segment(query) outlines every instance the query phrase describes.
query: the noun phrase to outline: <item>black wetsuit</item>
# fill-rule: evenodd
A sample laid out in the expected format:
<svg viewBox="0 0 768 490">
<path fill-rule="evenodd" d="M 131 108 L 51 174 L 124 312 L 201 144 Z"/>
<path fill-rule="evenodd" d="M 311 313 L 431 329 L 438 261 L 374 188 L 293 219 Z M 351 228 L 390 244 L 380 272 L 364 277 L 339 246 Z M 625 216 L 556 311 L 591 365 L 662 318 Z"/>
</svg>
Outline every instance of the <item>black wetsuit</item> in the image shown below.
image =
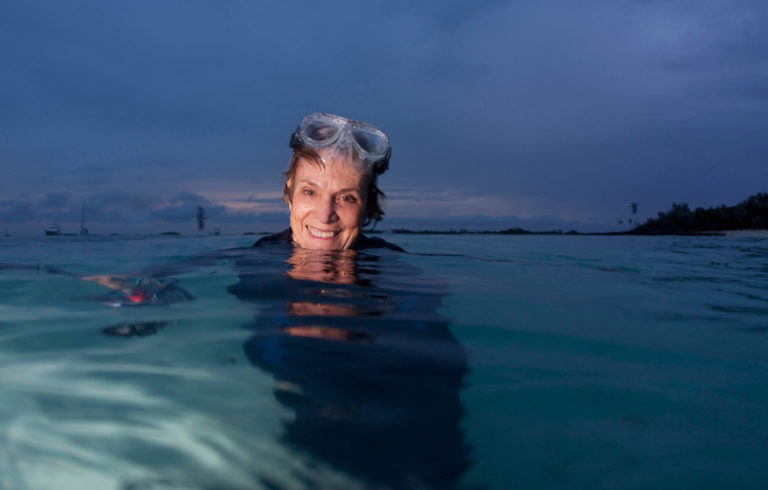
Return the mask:
<svg viewBox="0 0 768 490">
<path fill-rule="evenodd" d="M 405 250 L 396 245 L 377 237 L 368 237 L 364 235 L 360 235 L 353 246 L 352 250 L 361 250 L 379 248 L 384 248 L 400 252 L 405 252 Z M 252 246 L 259 247 L 268 245 L 281 244 L 289 246 L 293 249 L 292 238 L 292 230 L 289 228 L 282 232 L 267 236 L 260 239 Z"/>
</svg>

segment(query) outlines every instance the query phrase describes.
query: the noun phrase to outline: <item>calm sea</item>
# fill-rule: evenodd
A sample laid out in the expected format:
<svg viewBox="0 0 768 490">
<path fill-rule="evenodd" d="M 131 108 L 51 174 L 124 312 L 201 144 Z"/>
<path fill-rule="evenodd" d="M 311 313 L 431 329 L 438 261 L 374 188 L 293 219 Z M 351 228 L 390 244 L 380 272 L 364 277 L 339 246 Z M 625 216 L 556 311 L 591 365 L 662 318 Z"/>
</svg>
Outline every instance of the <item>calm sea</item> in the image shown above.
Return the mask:
<svg viewBox="0 0 768 490">
<path fill-rule="evenodd" d="M 230 250 L 250 245 L 255 237 L 0 237 L 0 489 L 152 489 L 349 488 L 594 489 L 765 488 L 768 470 L 768 239 L 727 237 L 489 236 L 384 236 L 412 253 L 292 253 L 271 249 Z M 115 275 L 116 291 L 78 278 L 86 275 Z"/>
</svg>

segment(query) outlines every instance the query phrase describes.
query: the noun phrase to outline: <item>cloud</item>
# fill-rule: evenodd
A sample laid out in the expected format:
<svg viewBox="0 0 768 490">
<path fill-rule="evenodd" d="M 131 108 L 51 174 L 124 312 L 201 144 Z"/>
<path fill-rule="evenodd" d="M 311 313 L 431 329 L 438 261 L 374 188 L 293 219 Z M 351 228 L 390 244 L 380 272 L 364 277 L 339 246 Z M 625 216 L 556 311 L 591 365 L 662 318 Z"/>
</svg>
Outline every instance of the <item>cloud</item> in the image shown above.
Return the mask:
<svg viewBox="0 0 768 490">
<path fill-rule="evenodd" d="M 574 212 L 578 205 L 563 199 L 558 200 L 544 199 L 531 195 L 488 195 L 477 193 L 470 189 L 455 188 L 432 191 L 422 188 L 401 189 L 389 191 L 385 205 L 386 219 L 420 219 L 425 221 L 445 219 L 449 221 L 482 217 L 481 222 L 507 222 L 510 227 L 515 222 L 577 223 L 597 223 L 604 222 L 601 217 L 585 212 Z"/>
<path fill-rule="evenodd" d="M 50 193 L 46 194 L 42 201 L 41 201 L 39 205 L 41 209 L 59 209 L 66 208 L 71 206 L 73 202 L 73 197 L 70 193 L 64 192 L 59 193 Z"/>
<path fill-rule="evenodd" d="M 210 205 L 210 200 L 202 196 L 191 192 L 187 192 L 183 191 L 175 194 L 168 199 L 168 202 L 173 205 L 180 205 L 203 206 Z"/>
<path fill-rule="evenodd" d="M 32 220 L 36 215 L 36 211 L 34 206 L 30 202 L 22 201 L 7 200 L 5 201 L 0 201 L 0 222 L 22 222 Z"/>
<path fill-rule="evenodd" d="M 283 202 L 265 193 L 263 197 L 249 196 L 218 203 L 216 197 L 207 197 L 193 192 L 183 191 L 169 195 L 156 194 L 145 192 L 105 191 L 96 194 L 77 196 L 67 193 L 58 193 L 24 196 L 0 201 L 0 225 L 13 228 L 23 228 L 34 233 L 50 222 L 65 223 L 79 226 L 83 201 L 85 222 L 92 233 L 131 232 L 154 230 L 164 230 L 169 226 L 181 225 L 191 230 L 196 229 L 196 218 L 199 206 L 204 207 L 207 226 L 226 225 L 236 225 L 237 229 L 244 230 L 252 226 L 265 226 L 272 231 L 288 223 L 287 208 Z"/>
<path fill-rule="evenodd" d="M 457 1 L 339 2 L 332 7 L 308 1 L 262 5 L 251 2 L 131 2 L 130 6 L 87 0 L 76 9 L 63 2 L 34 0 L 0 4 L 0 163 L 0 197 L 51 194 L 48 204 L 35 200 L 11 212 L 54 218 L 57 206 L 77 211 L 81 196 L 88 196 L 88 214 L 112 220 L 182 219 L 192 206 L 202 205 L 225 218 L 285 212 L 279 200 L 280 178 L 288 159 L 287 137 L 303 114 L 326 110 L 373 122 L 386 130 L 394 144 L 391 170 L 381 178 L 382 189 L 417 189 L 437 199 L 419 209 L 449 208 L 451 215 L 468 208 L 489 216 L 530 207 L 557 214 L 607 218 L 628 200 L 640 200 L 650 212 L 666 209 L 671 202 L 686 200 L 707 205 L 734 202 L 763 189 L 768 180 L 766 130 L 768 115 L 768 3 L 753 1 L 611 2 Z M 260 201 L 245 202 L 243 195 L 274 192 Z M 170 203 L 182 191 L 207 198 L 201 205 L 188 195 Z M 456 198 L 441 201 L 445 189 L 461 189 Z M 93 200 L 108 189 L 115 197 L 103 196 L 104 208 Z"/>
</svg>

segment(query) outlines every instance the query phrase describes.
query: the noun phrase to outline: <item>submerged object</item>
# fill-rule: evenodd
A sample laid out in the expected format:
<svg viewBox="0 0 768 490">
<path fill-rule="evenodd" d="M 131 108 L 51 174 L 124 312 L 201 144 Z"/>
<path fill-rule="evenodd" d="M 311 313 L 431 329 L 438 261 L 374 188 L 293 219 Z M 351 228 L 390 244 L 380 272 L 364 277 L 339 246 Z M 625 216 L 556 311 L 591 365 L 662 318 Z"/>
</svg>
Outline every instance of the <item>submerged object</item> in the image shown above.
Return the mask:
<svg viewBox="0 0 768 490">
<path fill-rule="evenodd" d="M 105 335 L 112 336 L 124 337 L 143 336 L 154 335 L 162 328 L 170 324 L 168 321 L 146 321 L 148 322 L 124 323 L 104 328 L 100 331 Z"/>
<path fill-rule="evenodd" d="M 4 263 L 0 262 L 0 270 L 20 270 L 45 273 L 59 275 L 78 277 L 77 275 L 66 271 L 55 266 L 45 265 L 34 265 L 18 264 Z"/>
<path fill-rule="evenodd" d="M 97 301 L 107 303 L 115 307 L 130 306 L 163 305 L 191 301 L 195 299 L 189 292 L 177 285 L 177 281 L 168 281 L 152 278 L 142 278 L 133 280 L 125 279 L 117 279 L 125 283 L 125 287 L 113 291 L 103 296 L 95 297 Z"/>
</svg>

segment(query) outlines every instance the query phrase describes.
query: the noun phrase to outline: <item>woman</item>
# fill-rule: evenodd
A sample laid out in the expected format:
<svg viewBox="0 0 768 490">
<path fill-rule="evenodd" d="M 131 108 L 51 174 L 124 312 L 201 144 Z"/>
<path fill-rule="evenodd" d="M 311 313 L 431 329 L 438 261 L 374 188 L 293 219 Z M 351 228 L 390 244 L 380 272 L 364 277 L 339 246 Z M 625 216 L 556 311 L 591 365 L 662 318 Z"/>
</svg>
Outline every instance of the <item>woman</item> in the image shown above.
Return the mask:
<svg viewBox="0 0 768 490">
<path fill-rule="evenodd" d="M 290 140 L 290 145 L 294 152 L 290 160 L 282 196 L 290 210 L 290 228 L 282 233 L 263 238 L 254 245 L 261 246 L 270 243 L 288 243 L 299 248 L 328 250 L 382 248 L 403 251 L 400 247 L 377 238 L 369 238 L 361 233 L 363 226 L 380 221 L 384 214 L 381 208 L 381 200 L 385 197 L 377 185 L 377 177 L 387 170 L 391 150 L 388 138 L 381 130 L 369 124 L 330 114 L 314 113 L 303 118 Z"/>
<path fill-rule="evenodd" d="M 384 195 L 377 186 L 377 179 L 387 168 L 390 152 L 388 137 L 372 125 L 328 114 L 313 114 L 305 117 L 291 137 L 292 153 L 282 196 L 290 209 L 290 228 L 282 233 L 263 238 L 254 245 L 280 244 L 291 253 L 286 262 L 282 248 L 275 258 L 280 260 L 281 274 L 272 273 L 264 253 L 238 260 L 239 282 L 227 289 L 239 299 L 259 304 L 258 314 L 248 328 L 254 332 L 243 347 L 250 362 L 275 378 L 275 398 L 294 415 L 283 424 L 282 442 L 359 480 L 366 486 L 388 488 L 452 488 L 469 466 L 469 446 L 464 442 L 460 393 L 467 370 L 466 354 L 437 310 L 445 292 L 440 284 L 401 262 L 395 254 L 383 254 L 367 249 L 382 248 L 403 251 L 399 246 L 362 234 L 363 227 L 382 218 L 381 201 Z M 302 475 L 308 486 L 324 486 L 310 474 Z"/>
</svg>

